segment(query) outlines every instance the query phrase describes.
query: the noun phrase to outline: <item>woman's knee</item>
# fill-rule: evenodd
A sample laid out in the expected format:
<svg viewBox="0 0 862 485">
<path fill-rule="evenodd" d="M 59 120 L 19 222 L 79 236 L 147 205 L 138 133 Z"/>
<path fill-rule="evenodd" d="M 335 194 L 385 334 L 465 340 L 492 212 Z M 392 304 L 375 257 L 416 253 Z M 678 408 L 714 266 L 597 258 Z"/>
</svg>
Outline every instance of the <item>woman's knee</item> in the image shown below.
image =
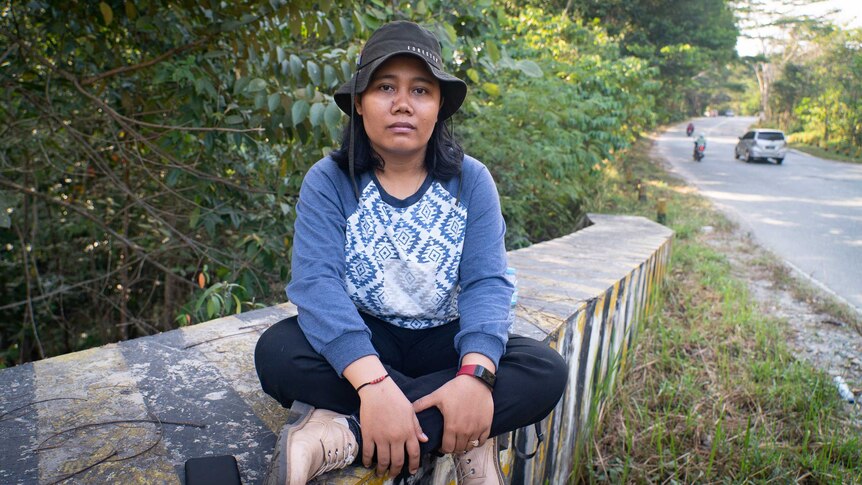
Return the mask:
<svg viewBox="0 0 862 485">
<path fill-rule="evenodd" d="M 289 325 L 297 325 L 296 320 L 296 316 L 276 323 L 271 326 L 261 335 L 256 344 L 254 356 L 256 365 L 263 364 L 268 364 L 274 361 L 278 362 L 283 361 L 284 353 L 291 350 L 287 345 L 291 340 Z"/>
<path fill-rule="evenodd" d="M 298 326 L 296 318 L 292 317 L 272 325 L 263 333 L 256 344 L 254 356 L 256 370 L 264 391 L 272 396 L 281 381 L 290 381 L 294 366 L 292 363 L 297 355 L 303 353 L 292 331 L 292 326 Z"/>
<path fill-rule="evenodd" d="M 555 350 L 547 346 L 548 356 L 548 379 L 550 388 L 556 393 L 558 399 L 564 392 L 568 382 L 569 370 L 569 365 L 561 355 Z"/>
<path fill-rule="evenodd" d="M 313 349 L 299 327 L 296 316 L 274 324 L 261 335 L 255 348 L 255 363 L 262 390 L 286 406 L 296 399 L 313 405 L 341 412 L 345 409 L 352 410 L 358 406 L 358 397 L 349 382 L 339 376 L 323 356 Z"/>
<path fill-rule="evenodd" d="M 519 337 L 512 344 L 512 355 L 519 363 L 524 368 L 528 369 L 529 378 L 526 380 L 534 386 L 537 397 L 547 395 L 547 399 L 556 402 L 563 393 L 568 381 L 569 367 L 567 363 L 559 353 L 545 344 L 525 337 Z"/>
</svg>

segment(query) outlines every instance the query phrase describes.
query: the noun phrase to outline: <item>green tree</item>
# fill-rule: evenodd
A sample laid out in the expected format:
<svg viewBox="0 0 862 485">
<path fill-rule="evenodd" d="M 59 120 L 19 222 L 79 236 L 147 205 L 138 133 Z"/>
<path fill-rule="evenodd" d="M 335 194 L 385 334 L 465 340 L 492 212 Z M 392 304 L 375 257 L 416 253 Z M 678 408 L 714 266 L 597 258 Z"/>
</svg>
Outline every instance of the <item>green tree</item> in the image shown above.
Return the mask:
<svg viewBox="0 0 862 485">
<path fill-rule="evenodd" d="M 173 328 L 178 314 L 183 324 L 231 312 L 272 296 L 288 274 L 294 200 L 303 173 L 338 131 L 341 115 L 328 93 L 346 78 L 356 52 L 355 39 L 385 18 L 385 9 L 353 6 L 350 2 L 270 1 L 198 2 L 116 1 L 99 2 L 3 2 L 0 12 L 0 81 L 3 95 L 0 104 L 0 209 L 3 213 L 0 302 L 0 343 L 10 363 Z M 225 291 L 209 293 L 201 312 L 194 312 L 195 301 L 214 284 Z"/>
<path fill-rule="evenodd" d="M 827 24 L 817 23 L 808 25 L 804 36 L 805 42 L 799 45 L 795 61 L 784 63 L 771 85 L 771 94 L 768 100 L 768 119 L 794 134 L 795 140 L 855 154 L 862 145 L 860 138 L 860 100 L 862 96 L 862 33 L 858 30 L 843 30 Z"/>
<path fill-rule="evenodd" d="M 624 53 L 645 59 L 660 70 L 659 78 L 663 84 L 658 103 L 662 119 L 677 117 L 681 114 L 697 114 L 702 112 L 704 101 L 716 93 L 703 91 L 710 86 L 701 82 L 706 73 L 719 71 L 736 58 L 735 47 L 738 34 L 733 11 L 729 2 L 722 0 L 675 0 L 671 1 L 639 0 L 634 1 L 614 0 L 607 1 L 585 0 L 574 4 L 575 13 L 586 19 L 598 18 L 613 37 L 618 38 Z"/>
<path fill-rule="evenodd" d="M 656 72 L 641 59 L 622 56 L 619 48 L 600 27 L 572 21 L 565 14 L 551 15 L 540 9 L 527 7 L 514 12 L 501 23 L 501 52 L 479 60 L 482 65 L 521 67 L 498 73 L 495 77 L 497 82 L 467 108 L 468 120 L 461 124 L 466 146 L 486 162 L 497 181 L 507 225 L 507 245 L 514 248 L 572 232 L 601 187 L 606 162 L 654 123 L 655 95 L 660 85 L 652 79 Z M 533 60 L 536 64 L 514 61 L 511 57 Z"/>
<path fill-rule="evenodd" d="M 815 75 L 806 65 L 790 62 L 785 65 L 781 77 L 773 83 L 771 101 L 772 108 L 770 111 L 780 127 L 789 131 L 797 131 L 800 127 L 795 125 L 795 111 L 805 97 L 811 96 L 817 90 Z"/>
<path fill-rule="evenodd" d="M 742 59 L 754 74 L 757 81 L 760 94 L 761 111 L 767 119 L 773 119 L 771 97 L 773 84 L 778 78 L 785 65 L 799 60 L 804 51 L 804 47 L 812 38 L 817 29 L 822 27 L 831 28 L 821 18 L 797 13 L 797 8 L 823 2 L 826 0 L 778 0 L 774 1 L 754 0 L 738 0 L 734 2 L 740 28 L 746 37 L 757 41 L 761 47 L 761 53 Z"/>
</svg>

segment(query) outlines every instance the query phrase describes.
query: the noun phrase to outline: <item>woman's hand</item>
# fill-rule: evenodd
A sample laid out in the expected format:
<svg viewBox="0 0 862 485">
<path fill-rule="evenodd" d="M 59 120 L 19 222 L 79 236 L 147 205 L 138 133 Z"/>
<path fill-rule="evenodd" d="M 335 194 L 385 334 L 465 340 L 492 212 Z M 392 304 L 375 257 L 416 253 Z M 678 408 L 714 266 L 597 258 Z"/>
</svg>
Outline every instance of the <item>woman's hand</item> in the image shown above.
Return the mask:
<svg viewBox="0 0 862 485">
<path fill-rule="evenodd" d="M 440 450 L 444 453 L 460 452 L 467 451 L 474 446 L 469 443 L 478 439 L 479 447 L 483 445 L 489 436 L 494 410 L 494 405 L 491 390 L 482 382 L 473 376 L 463 375 L 454 378 L 433 392 L 417 400 L 413 405 L 414 412 L 418 413 L 435 405 L 443 414 L 444 424 L 444 432 Z"/>
<path fill-rule="evenodd" d="M 377 475 L 384 475 L 388 472 L 391 477 L 398 476 L 405 462 L 405 448 L 407 452 L 408 469 L 411 474 L 417 473 L 420 462 L 420 452 L 419 441 L 427 442 L 428 438 L 423 432 L 410 402 L 390 377 L 376 384 L 367 386 L 359 391 L 360 403 L 360 419 L 363 444 L 362 455 L 363 464 L 367 467 L 371 466 L 375 448 L 377 452 Z"/>
</svg>

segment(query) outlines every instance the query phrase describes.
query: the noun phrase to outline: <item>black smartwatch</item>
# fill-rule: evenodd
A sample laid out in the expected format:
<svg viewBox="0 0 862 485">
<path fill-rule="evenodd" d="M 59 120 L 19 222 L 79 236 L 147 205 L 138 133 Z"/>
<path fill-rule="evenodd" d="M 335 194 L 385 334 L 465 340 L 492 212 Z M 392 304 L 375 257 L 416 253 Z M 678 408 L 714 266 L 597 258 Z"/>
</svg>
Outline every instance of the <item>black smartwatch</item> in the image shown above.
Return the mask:
<svg viewBox="0 0 862 485">
<path fill-rule="evenodd" d="M 463 365 L 456 374 L 456 376 L 465 375 L 469 375 L 477 378 L 480 380 L 492 390 L 494 389 L 496 378 L 495 374 L 481 365 L 470 364 L 468 365 Z"/>
</svg>

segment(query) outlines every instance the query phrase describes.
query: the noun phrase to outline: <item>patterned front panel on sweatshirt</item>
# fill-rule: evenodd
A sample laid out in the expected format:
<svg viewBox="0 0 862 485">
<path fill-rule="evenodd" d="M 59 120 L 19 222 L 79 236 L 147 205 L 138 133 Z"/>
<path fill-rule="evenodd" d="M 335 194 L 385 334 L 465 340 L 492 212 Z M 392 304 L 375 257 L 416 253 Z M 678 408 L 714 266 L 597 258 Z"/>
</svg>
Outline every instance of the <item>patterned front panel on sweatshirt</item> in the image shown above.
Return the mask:
<svg viewBox="0 0 862 485">
<path fill-rule="evenodd" d="M 351 299 L 360 310 L 400 327 L 417 329 L 438 326 L 457 318 L 458 273 L 466 227 L 467 211 L 462 204 L 456 206 L 454 197 L 437 182 L 433 182 L 421 199 L 408 207 L 393 207 L 383 200 L 376 184 L 372 182 L 365 187 L 357 210 L 347 220 L 345 251 L 347 267 L 345 280 Z"/>
</svg>

